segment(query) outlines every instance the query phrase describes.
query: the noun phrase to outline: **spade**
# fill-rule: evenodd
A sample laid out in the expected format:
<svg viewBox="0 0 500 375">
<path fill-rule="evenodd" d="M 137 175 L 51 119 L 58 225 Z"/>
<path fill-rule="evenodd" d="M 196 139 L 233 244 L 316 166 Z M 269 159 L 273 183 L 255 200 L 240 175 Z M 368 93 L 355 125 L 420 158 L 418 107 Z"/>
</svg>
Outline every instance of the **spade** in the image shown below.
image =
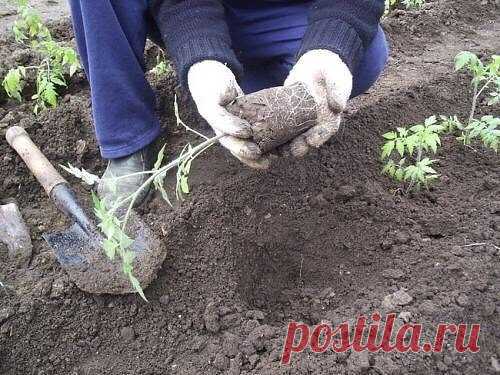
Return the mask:
<svg viewBox="0 0 500 375">
<path fill-rule="evenodd" d="M 62 177 L 34 143 L 24 129 L 18 126 L 14 126 L 9 128 L 6 134 L 7 141 L 23 160 L 59 210 L 67 216 L 72 222 L 68 229 L 44 234 L 43 237 L 52 249 L 61 266 L 80 289 L 89 293 L 102 294 L 123 294 L 136 292 L 123 272 L 121 263 L 118 259 L 110 260 L 105 254 L 102 248 L 103 237 L 91 217 L 87 215 L 67 181 Z M 130 248 L 135 254 L 133 266 L 133 272 L 143 288 L 147 287 L 154 279 L 165 258 L 166 253 L 159 240 L 154 233 L 141 219 L 136 213 L 132 212 L 127 229 L 127 233 L 134 241 Z"/>
</svg>

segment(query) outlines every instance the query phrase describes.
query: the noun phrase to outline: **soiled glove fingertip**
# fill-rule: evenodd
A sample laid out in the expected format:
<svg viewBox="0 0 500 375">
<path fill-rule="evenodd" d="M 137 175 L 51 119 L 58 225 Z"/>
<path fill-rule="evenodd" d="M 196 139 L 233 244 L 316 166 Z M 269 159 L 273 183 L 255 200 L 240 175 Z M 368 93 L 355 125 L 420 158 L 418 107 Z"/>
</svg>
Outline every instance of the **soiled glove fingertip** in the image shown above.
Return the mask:
<svg viewBox="0 0 500 375">
<path fill-rule="evenodd" d="M 306 155 L 310 148 L 304 136 L 301 136 L 292 141 L 289 148 L 291 153 L 294 157 L 300 158 Z"/>
<path fill-rule="evenodd" d="M 246 139 L 251 138 L 253 133 L 251 127 L 246 123 L 240 123 L 239 126 L 240 128 L 235 135 L 235 136 L 239 138 Z"/>
<path fill-rule="evenodd" d="M 248 142 L 245 146 L 241 148 L 240 152 L 240 156 L 246 159 L 257 160 L 261 157 L 262 153 L 260 149 L 256 144 Z"/>
<path fill-rule="evenodd" d="M 265 170 L 269 169 L 270 165 L 270 161 L 266 158 L 262 158 L 255 160 L 250 159 L 242 157 L 236 153 L 232 153 L 237 159 L 247 166 L 253 169 L 261 170 Z"/>
</svg>

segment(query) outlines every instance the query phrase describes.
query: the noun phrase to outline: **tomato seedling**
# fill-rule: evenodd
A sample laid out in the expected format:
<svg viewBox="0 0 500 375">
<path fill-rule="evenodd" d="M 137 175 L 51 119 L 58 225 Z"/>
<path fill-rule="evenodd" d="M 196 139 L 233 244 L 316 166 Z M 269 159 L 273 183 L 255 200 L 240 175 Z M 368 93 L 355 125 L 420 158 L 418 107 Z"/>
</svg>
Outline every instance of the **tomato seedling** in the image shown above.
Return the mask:
<svg viewBox="0 0 500 375">
<path fill-rule="evenodd" d="M 166 60 L 162 52 L 161 54 L 157 55 L 156 60 L 156 65 L 149 71 L 152 73 L 157 76 L 162 76 L 166 75 L 173 70 L 172 69 L 170 62 Z"/>
<path fill-rule="evenodd" d="M 51 33 L 43 23 L 38 12 L 29 6 L 26 0 L 18 0 L 18 18 L 13 27 L 13 32 L 15 40 L 20 43 L 29 44 L 30 48 L 38 55 L 41 61 L 38 65 L 30 66 L 20 66 L 10 69 L 2 81 L 2 85 L 7 95 L 21 102 L 23 98 L 21 94 L 24 87 L 28 70 L 34 70 L 36 74 L 36 92 L 31 99 L 35 100 L 34 113 L 38 114 L 40 110 L 57 105 L 58 89 L 67 85 L 66 75 L 72 76 L 81 68 L 76 51 L 52 39 Z"/>
<path fill-rule="evenodd" d="M 423 124 L 419 124 L 409 127 L 411 128 L 399 127 L 396 131 L 392 131 L 384 134 L 383 136 L 386 141 L 382 147 L 381 154 L 381 159 L 386 162 L 383 168 L 383 173 L 388 175 L 398 182 L 403 182 L 407 183 L 406 193 L 413 189 L 418 190 L 423 186 L 427 187 L 431 182 L 438 178 L 438 174 L 432 167 L 435 161 L 429 158 L 429 154 L 435 154 L 441 143 L 439 134 L 444 130 L 443 126 L 437 123 L 437 117 L 433 116 L 426 119 Z"/>
<path fill-rule="evenodd" d="M 391 11 L 393 9 L 400 3 L 404 5 L 406 9 L 411 10 L 418 10 L 422 8 L 425 3 L 425 0 L 386 0 L 385 3 L 385 12 L 387 13 Z"/>
<path fill-rule="evenodd" d="M 106 238 L 102 245 L 103 250 L 110 260 L 114 260 L 117 254 L 121 260 L 123 272 L 129 279 L 135 290 L 145 299 L 142 288 L 133 273 L 133 267 L 134 253 L 128 250 L 134 241 L 127 234 L 127 225 L 135 203 L 140 194 L 151 185 L 159 192 L 164 200 L 172 207 L 172 203 L 164 186 L 166 174 L 177 167 L 176 197 L 182 200 L 184 195 L 190 192 L 188 181 L 192 161 L 214 144 L 224 135 L 217 136 L 210 138 L 190 128 L 180 118 L 176 99 L 174 105 L 174 112 L 176 116 L 178 126 L 182 126 L 205 140 L 194 147 L 189 144 L 185 146 L 179 156 L 165 165 L 162 165 L 165 157 L 165 145 L 159 152 L 152 170 L 135 173 L 133 175 L 142 174 L 148 176 L 143 184 L 133 193 L 125 197 L 119 197 L 112 207 L 107 207 L 105 203 L 92 192 L 92 197 L 95 214 L 99 220 L 98 226 Z M 99 176 L 94 175 L 83 169 L 75 168 L 70 164 L 60 167 L 91 186 L 100 180 Z M 119 179 L 130 177 L 131 175 L 118 176 L 100 181 L 112 189 Z"/>
<path fill-rule="evenodd" d="M 483 116 L 479 119 L 475 119 L 475 115 L 480 98 L 488 91 L 487 105 L 492 106 L 500 103 L 500 56 L 494 54 L 486 65 L 475 54 L 467 51 L 462 51 L 455 58 L 455 70 L 458 71 L 466 70 L 472 77 L 471 83 L 473 88 L 473 93 L 470 112 L 467 120 L 464 125 L 456 116 L 448 118 L 443 118 L 443 123 L 452 132 L 459 132 L 457 139 L 467 146 L 471 144 L 474 139 L 479 138 L 485 146 L 492 149 L 497 153 L 500 136 L 500 119 L 491 115 L 487 115 Z"/>
<path fill-rule="evenodd" d="M 500 56 L 492 56 L 489 63 L 485 64 L 474 54 L 470 52 L 461 52 L 455 58 L 455 71 L 465 70 L 472 75 L 473 96 L 470 112 L 466 124 L 462 123 L 458 116 L 440 116 L 438 121 L 437 116 L 430 116 L 424 123 L 407 128 L 402 127 L 383 135 L 385 142 L 382 147 L 381 158 L 384 162 L 383 173 L 388 175 L 398 182 L 408 182 L 408 190 L 418 189 L 422 186 L 427 186 L 439 176 L 432 166 L 435 161 L 426 156 L 431 152 L 435 154 L 441 144 L 440 133 L 446 133 L 454 136 L 458 140 L 468 147 L 474 139 L 480 139 L 484 146 L 498 152 L 500 136 L 500 118 L 489 115 L 485 115 L 478 119 L 474 118 L 479 100 L 485 92 L 489 91 L 487 105 L 494 105 L 500 103 Z"/>
</svg>

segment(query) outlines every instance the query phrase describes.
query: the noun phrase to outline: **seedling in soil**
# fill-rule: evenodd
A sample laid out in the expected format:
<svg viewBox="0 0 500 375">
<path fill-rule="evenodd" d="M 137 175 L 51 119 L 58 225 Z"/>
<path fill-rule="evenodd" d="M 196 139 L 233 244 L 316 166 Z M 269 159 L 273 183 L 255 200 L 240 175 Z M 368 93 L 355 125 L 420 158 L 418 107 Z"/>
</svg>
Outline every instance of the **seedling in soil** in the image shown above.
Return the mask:
<svg viewBox="0 0 500 375">
<path fill-rule="evenodd" d="M 440 116 L 439 123 L 435 116 L 430 117 L 422 124 L 416 125 L 408 129 L 399 127 L 396 132 L 392 131 L 383 135 L 386 141 L 383 145 L 381 159 L 386 161 L 382 172 L 399 182 L 409 182 L 408 190 L 412 188 L 419 188 L 438 178 L 438 174 L 432 167 L 434 161 L 425 156 L 430 152 L 435 153 L 440 145 L 440 133 L 444 132 L 454 135 L 458 133 L 457 140 L 470 147 L 471 142 L 475 139 L 480 139 L 485 146 L 497 152 L 500 139 L 500 119 L 491 115 L 487 115 L 475 120 L 475 115 L 479 99 L 488 89 L 489 93 L 488 105 L 498 104 L 500 100 L 500 56 L 494 55 L 489 63 L 485 64 L 474 54 L 470 52 L 460 52 L 455 59 L 455 71 L 466 70 L 472 75 L 473 96 L 470 113 L 467 121 L 464 125 L 457 116 Z M 415 160 L 414 164 L 408 165 L 408 156 Z M 416 150 L 416 158 L 412 157 Z M 399 153 L 399 158 L 393 158 Z"/>
<path fill-rule="evenodd" d="M 436 160 L 429 159 L 429 154 L 435 154 L 438 148 L 441 144 L 439 133 L 443 131 L 444 127 L 437 123 L 436 117 L 432 116 L 425 120 L 424 124 L 418 124 L 408 128 L 401 127 L 394 131 L 386 133 L 383 136 L 386 141 L 382 148 L 381 159 L 385 162 L 383 173 L 388 175 L 398 182 L 403 182 L 407 183 L 406 193 L 412 190 L 419 190 L 422 186 L 426 187 L 439 176 L 432 166 Z"/>
<path fill-rule="evenodd" d="M 58 89 L 67 86 L 66 75 L 73 76 L 81 67 L 75 50 L 53 40 L 50 32 L 42 22 L 39 13 L 29 6 L 25 0 L 19 0 L 18 5 L 19 18 L 13 26 L 14 37 L 19 43 L 28 44 L 40 58 L 40 64 L 32 66 L 19 66 L 10 70 L 4 78 L 2 84 L 7 95 L 22 102 L 22 91 L 24 87 L 28 71 L 33 70 L 36 76 L 36 92 L 31 99 L 35 100 L 34 113 L 38 114 L 40 110 L 57 105 Z"/>
<path fill-rule="evenodd" d="M 166 75 L 173 70 L 172 69 L 172 68 L 169 61 L 166 60 L 163 54 L 159 54 L 156 58 L 156 65 L 149 71 L 152 73 L 157 76 L 162 76 Z"/>
<path fill-rule="evenodd" d="M 119 198 L 113 207 L 109 207 L 93 193 L 92 195 L 95 214 L 99 220 L 98 226 L 105 236 L 102 246 L 105 253 L 109 259 L 114 260 L 117 254 L 122 262 L 123 272 L 129 279 L 134 289 L 146 300 L 144 293 L 140 284 L 133 274 L 133 267 L 134 253 L 128 250 L 134 241 L 127 234 L 127 225 L 134 205 L 140 193 L 150 185 L 160 192 L 163 199 L 172 207 L 171 201 L 164 186 L 164 180 L 168 172 L 177 167 L 176 197 L 183 200 L 183 195 L 189 193 L 188 178 L 192 161 L 207 149 L 218 141 L 223 135 L 209 138 L 191 129 L 180 118 L 177 104 L 175 100 L 175 111 L 178 125 L 182 125 L 187 129 L 202 137 L 204 141 L 194 147 L 188 144 L 183 149 L 181 153 L 177 158 L 162 166 L 165 153 L 165 145 L 159 152 L 156 161 L 152 170 L 137 173 L 148 175 L 147 179 L 135 192 L 128 196 Z M 91 185 L 98 181 L 100 178 L 82 169 L 75 168 L 70 163 L 67 167 L 62 166 L 67 172 Z M 130 177 L 130 175 L 113 178 L 106 178 L 103 182 L 112 187 L 120 179 Z"/>
<path fill-rule="evenodd" d="M 406 9 L 411 10 L 418 10 L 422 8 L 425 2 L 425 0 L 402 0 L 401 3 L 405 5 Z"/>
<path fill-rule="evenodd" d="M 28 5 L 28 0 L 18 0 L 17 3 L 18 7 L 17 12 L 19 15 L 19 19 L 15 21 L 12 30 L 16 41 L 19 42 L 29 41 L 37 39 L 46 40 L 51 39 L 50 33 L 46 26 L 43 23 L 41 17 L 37 11 Z"/>
<path fill-rule="evenodd" d="M 113 209 L 109 210 L 102 199 L 99 199 L 95 193 L 92 193 L 95 214 L 100 221 L 98 225 L 101 231 L 106 237 L 102 244 L 103 249 L 106 255 L 110 260 L 114 260 L 117 254 L 122 262 L 122 268 L 124 273 L 128 278 L 131 284 L 144 300 L 147 300 L 138 280 L 133 274 L 133 262 L 135 257 L 135 253 L 129 249 L 134 241 L 125 232 L 125 228 L 123 228 L 120 221 L 117 216 L 113 213 Z"/>
<path fill-rule="evenodd" d="M 425 0 L 386 0 L 385 3 L 385 9 L 386 13 L 390 12 L 393 9 L 400 3 L 404 5 L 408 10 L 418 10 L 422 8 L 425 2 Z"/>
<path fill-rule="evenodd" d="M 489 90 L 487 104 L 491 106 L 500 103 L 500 56 L 496 55 L 492 56 L 489 64 L 484 64 L 475 54 L 465 51 L 459 53 L 455 58 L 455 71 L 465 70 L 472 75 L 472 80 L 473 94 L 470 113 L 465 125 L 455 116 L 447 118 L 442 117 L 444 126 L 451 132 L 459 132 L 458 140 L 468 147 L 474 139 L 479 138 L 485 146 L 498 152 L 498 147 L 500 136 L 500 119 L 490 115 L 482 116 L 479 120 L 475 118 L 478 103 L 482 95 Z"/>
</svg>

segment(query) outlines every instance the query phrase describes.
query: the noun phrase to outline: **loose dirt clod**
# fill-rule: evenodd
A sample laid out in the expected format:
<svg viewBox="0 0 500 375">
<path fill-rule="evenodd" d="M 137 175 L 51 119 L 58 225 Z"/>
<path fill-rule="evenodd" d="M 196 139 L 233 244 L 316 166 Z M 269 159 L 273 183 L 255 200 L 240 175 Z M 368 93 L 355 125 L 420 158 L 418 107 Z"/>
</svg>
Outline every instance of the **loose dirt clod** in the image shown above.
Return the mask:
<svg viewBox="0 0 500 375">
<path fill-rule="evenodd" d="M 412 298 L 409 294 L 402 290 L 400 290 L 392 294 L 388 295 L 383 299 L 382 306 L 387 309 L 392 310 L 400 306 L 404 306 L 410 304 L 413 300 L 413 296 Z"/>
<path fill-rule="evenodd" d="M 277 87 L 266 89 L 247 95 L 237 98 L 234 102 L 227 106 L 229 112 L 242 118 L 250 123 L 253 131 L 253 139 L 260 148 L 263 154 L 287 142 L 316 124 L 317 112 L 317 106 L 314 100 L 305 87 L 305 86 L 299 83 L 286 87 Z"/>
<path fill-rule="evenodd" d="M 349 357 L 347 362 L 348 368 L 350 371 L 356 374 L 360 374 L 363 373 L 368 370 L 370 366 L 369 359 L 369 355 L 368 351 L 365 351 L 361 352 L 353 352 Z"/>
<path fill-rule="evenodd" d="M 212 303 L 209 303 L 206 307 L 203 317 L 205 322 L 205 326 L 208 331 L 213 333 L 217 333 L 220 329 L 219 316 L 218 314 L 216 305 Z"/>
<path fill-rule="evenodd" d="M 32 252 L 32 245 L 29 231 L 16 204 L 14 203 L 8 203 L 10 204 L 0 206 L 0 241 L 5 243 L 8 246 L 9 258 L 18 264 L 24 264 L 30 259 Z"/>
</svg>

